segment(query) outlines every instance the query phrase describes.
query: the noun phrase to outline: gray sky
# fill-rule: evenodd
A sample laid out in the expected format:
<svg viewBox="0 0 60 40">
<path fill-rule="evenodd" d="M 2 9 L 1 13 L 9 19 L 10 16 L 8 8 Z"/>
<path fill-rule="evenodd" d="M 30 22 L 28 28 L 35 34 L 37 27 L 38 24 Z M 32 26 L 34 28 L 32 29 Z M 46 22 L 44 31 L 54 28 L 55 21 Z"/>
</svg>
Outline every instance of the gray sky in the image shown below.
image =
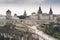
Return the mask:
<svg viewBox="0 0 60 40">
<path fill-rule="evenodd" d="M 41 3 L 41 6 L 43 13 L 48 13 L 50 8 L 51 7 L 52 7 L 54 14 L 59 14 L 60 12 L 59 13 L 60 9 L 60 0 L 0 0 L 0 6 L 1 4 L 0 9 L 0 14 L 5 14 L 6 10 L 10 9 L 12 12 L 12 14 L 17 13 L 15 14 L 22 15 L 24 11 L 25 10 L 26 10 L 28 15 L 29 15 L 33 12 L 37 12 L 38 11 L 38 7 L 39 7 Z"/>
<path fill-rule="evenodd" d="M 59 4 L 60 2 L 60 0 L 0 0 L 0 3 L 3 4 L 37 4 L 38 6 L 39 3 L 43 3 L 48 4 L 46 3 L 55 4 Z"/>
<path fill-rule="evenodd" d="M 5 4 L 30 4 L 39 3 L 43 1 L 44 0 L 0 0 L 0 3 Z"/>
</svg>

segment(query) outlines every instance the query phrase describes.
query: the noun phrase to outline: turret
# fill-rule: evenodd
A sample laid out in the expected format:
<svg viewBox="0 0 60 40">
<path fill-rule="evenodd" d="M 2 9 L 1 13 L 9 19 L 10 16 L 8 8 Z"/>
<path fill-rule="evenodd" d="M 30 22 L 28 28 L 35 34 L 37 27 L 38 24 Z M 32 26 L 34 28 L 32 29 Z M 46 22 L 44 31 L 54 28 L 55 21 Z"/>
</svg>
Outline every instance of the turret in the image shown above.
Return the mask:
<svg viewBox="0 0 60 40">
<path fill-rule="evenodd" d="M 11 25 L 12 25 L 13 21 L 12 20 L 11 12 L 12 11 L 8 10 L 6 12 L 6 26 L 8 23 L 9 27 Z M 12 27 L 12 26 L 11 26 L 11 27 Z"/>
<path fill-rule="evenodd" d="M 38 14 L 38 19 L 39 21 L 42 17 L 42 12 L 41 7 L 39 7 L 38 12 L 37 16 Z"/>
<path fill-rule="evenodd" d="M 52 8 L 50 8 L 49 14 L 52 15 L 53 13 Z"/>
<path fill-rule="evenodd" d="M 41 6 L 40 8 L 39 6 L 38 13 L 38 14 L 42 14 Z"/>
<path fill-rule="evenodd" d="M 53 17 L 53 13 L 52 8 L 50 8 L 49 15 L 49 20 L 53 20 L 54 18 Z"/>
<path fill-rule="evenodd" d="M 24 12 L 24 16 L 26 17 L 27 16 L 26 9 Z"/>
<path fill-rule="evenodd" d="M 6 12 L 6 19 L 11 19 L 11 12 L 12 11 L 8 10 Z"/>
<path fill-rule="evenodd" d="M 14 17 L 17 17 L 17 14 L 15 12 Z"/>
</svg>

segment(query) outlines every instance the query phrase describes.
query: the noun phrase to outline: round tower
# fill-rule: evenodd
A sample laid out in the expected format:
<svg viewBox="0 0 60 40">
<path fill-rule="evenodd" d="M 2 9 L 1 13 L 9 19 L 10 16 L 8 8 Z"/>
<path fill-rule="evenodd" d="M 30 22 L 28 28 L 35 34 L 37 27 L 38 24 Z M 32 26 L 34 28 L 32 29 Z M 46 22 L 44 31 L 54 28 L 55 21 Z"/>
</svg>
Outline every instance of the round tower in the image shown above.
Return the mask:
<svg viewBox="0 0 60 40">
<path fill-rule="evenodd" d="M 6 12 L 6 19 L 11 19 L 11 12 L 12 11 L 8 10 Z"/>
</svg>

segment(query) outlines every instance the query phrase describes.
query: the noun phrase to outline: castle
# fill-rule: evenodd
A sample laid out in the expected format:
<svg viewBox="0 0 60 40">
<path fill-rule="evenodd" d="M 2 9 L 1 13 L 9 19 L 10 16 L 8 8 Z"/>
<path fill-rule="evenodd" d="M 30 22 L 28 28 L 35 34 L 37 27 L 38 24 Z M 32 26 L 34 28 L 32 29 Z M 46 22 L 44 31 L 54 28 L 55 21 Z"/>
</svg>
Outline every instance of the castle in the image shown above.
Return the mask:
<svg viewBox="0 0 60 40">
<path fill-rule="evenodd" d="M 57 19 L 59 19 L 60 15 L 53 14 L 53 12 L 52 8 L 50 8 L 49 13 L 43 13 L 41 8 L 40 6 L 38 10 L 36 14 L 36 12 L 33 12 L 30 16 L 25 18 L 24 20 L 27 25 L 29 23 L 34 25 L 35 24 L 49 24 L 49 22 L 58 22 Z M 26 12 L 24 13 L 26 14 Z M 25 15 L 25 16 L 26 16 L 27 15 Z"/>
<path fill-rule="evenodd" d="M 20 26 L 21 22 L 23 22 L 28 25 L 35 25 L 39 23 L 40 24 L 48 24 L 50 22 L 57 22 L 57 18 L 59 18 L 60 16 L 60 15 L 57 15 L 53 14 L 52 8 L 50 8 L 49 13 L 50 14 L 44 13 L 42 11 L 40 6 L 37 13 L 34 12 L 29 16 L 28 17 L 25 9 L 23 17 L 24 15 L 25 18 L 24 19 L 20 19 L 17 15 L 18 14 L 14 14 L 14 16 L 11 16 L 11 11 L 9 10 L 6 11 L 6 16 L 1 16 L 0 19 L 0 26 L 4 26 L 7 22 L 7 25 L 9 23 L 13 23 L 15 25 Z"/>
</svg>

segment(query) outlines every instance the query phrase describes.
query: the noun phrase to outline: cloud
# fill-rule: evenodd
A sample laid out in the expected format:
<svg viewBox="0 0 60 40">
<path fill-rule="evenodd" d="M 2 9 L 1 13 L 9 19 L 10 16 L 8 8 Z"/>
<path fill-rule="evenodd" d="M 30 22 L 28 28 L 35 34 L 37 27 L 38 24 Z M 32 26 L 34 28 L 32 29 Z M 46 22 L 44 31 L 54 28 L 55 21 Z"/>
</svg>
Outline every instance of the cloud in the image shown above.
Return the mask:
<svg viewBox="0 0 60 40">
<path fill-rule="evenodd" d="M 0 0 L 0 4 L 16 4 L 20 5 L 21 3 L 22 5 L 26 4 L 24 5 L 28 4 L 29 5 L 30 4 L 31 5 L 35 4 L 33 5 L 39 5 L 40 3 L 43 4 L 59 4 L 60 2 L 60 0 Z"/>
<path fill-rule="evenodd" d="M 44 1 L 45 0 L 0 0 L 0 3 L 3 4 L 38 4 Z"/>
<path fill-rule="evenodd" d="M 11 4 L 15 3 L 19 3 L 20 1 L 20 3 L 24 1 L 25 0 L 0 0 L 0 3 L 6 4 L 9 3 L 13 3 Z"/>
</svg>

